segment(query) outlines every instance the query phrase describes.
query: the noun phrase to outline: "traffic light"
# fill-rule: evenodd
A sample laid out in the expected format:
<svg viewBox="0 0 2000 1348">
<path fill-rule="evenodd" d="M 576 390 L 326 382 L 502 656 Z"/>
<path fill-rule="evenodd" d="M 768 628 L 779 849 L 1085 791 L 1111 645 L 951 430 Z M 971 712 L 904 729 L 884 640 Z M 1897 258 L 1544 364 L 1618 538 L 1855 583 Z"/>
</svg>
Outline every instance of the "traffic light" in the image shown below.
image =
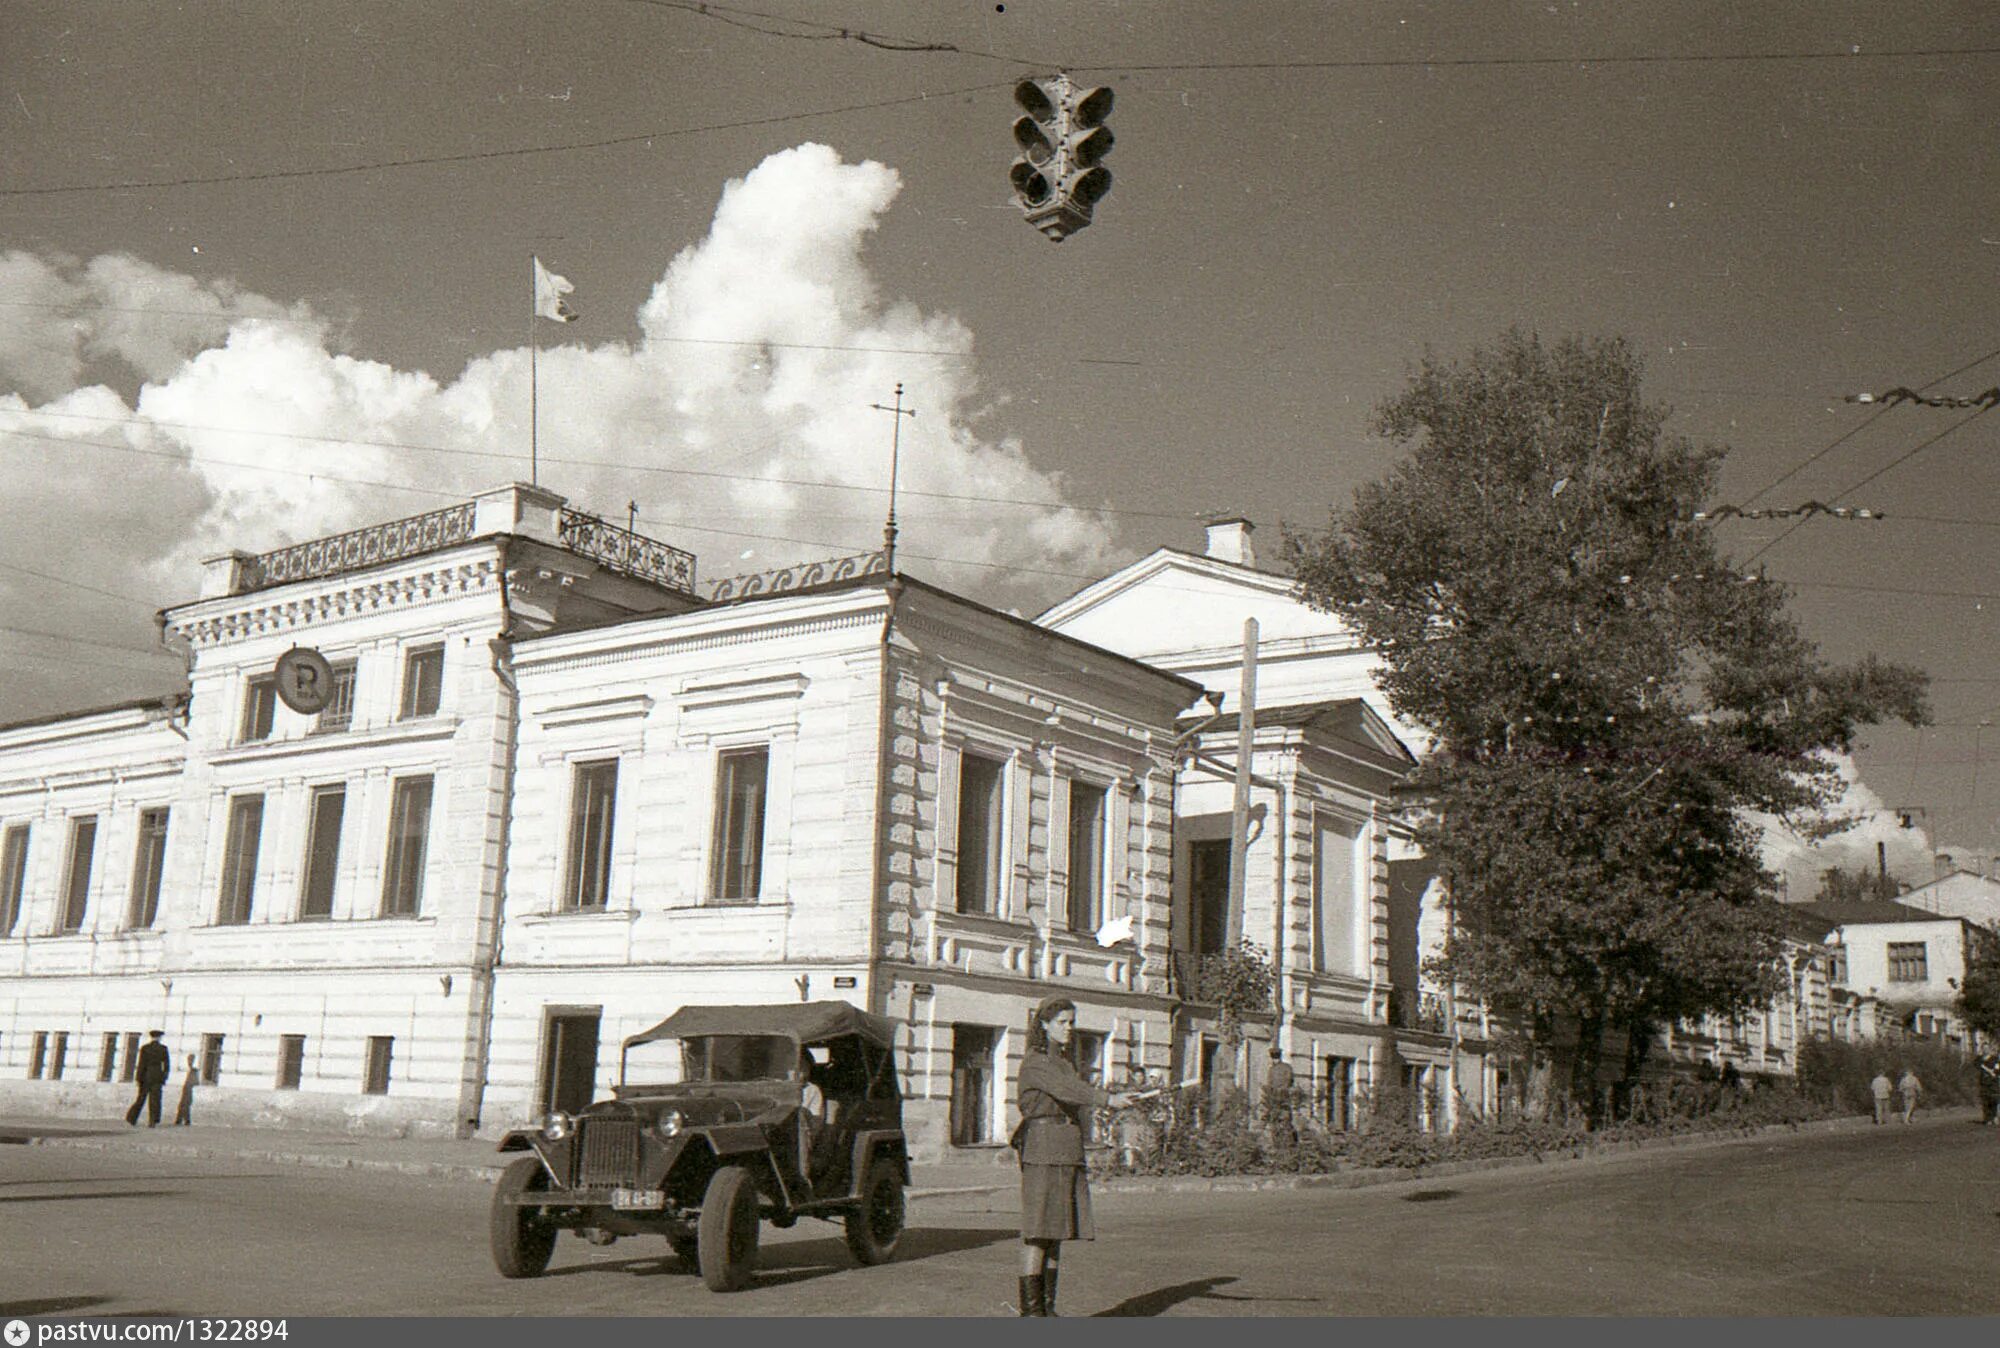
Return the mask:
<svg viewBox="0 0 2000 1348">
<path fill-rule="evenodd" d="M 1113 91 L 1107 87 L 1078 90 L 1060 73 L 1051 80 L 1024 79 L 1015 87 L 1014 98 L 1024 114 L 1013 123 L 1014 140 L 1022 152 L 1010 169 L 1010 181 L 1027 219 L 1055 243 L 1091 223 L 1093 208 L 1111 188 L 1111 173 L 1100 163 L 1113 145 L 1112 131 L 1104 125 L 1113 105 Z"/>
</svg>

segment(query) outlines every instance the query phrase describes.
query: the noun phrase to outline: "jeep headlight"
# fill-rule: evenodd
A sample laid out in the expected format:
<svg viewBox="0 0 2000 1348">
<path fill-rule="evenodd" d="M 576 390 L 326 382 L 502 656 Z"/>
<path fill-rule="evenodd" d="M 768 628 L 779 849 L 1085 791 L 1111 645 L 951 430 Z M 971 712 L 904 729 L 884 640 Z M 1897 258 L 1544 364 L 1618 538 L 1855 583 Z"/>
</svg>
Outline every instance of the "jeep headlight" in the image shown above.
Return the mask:
<svg viewBox="0 0 2000 1348">
<path fill-rule="evenodd" d="M 656 1121 L 656 1130 L 662 1139 L 671 1139 L 685 1127 L 685 1115 L 680 1110 L 669 1110 L 660 1115 Z"/>
<path fill-rule="evenodd" d="M 561 1141 L 574 1131 L 574 1121 L 570 1115 L 558 1111 L 549 1113 L 544 1123 L 543 1134 L 548 1141 Z"/>
</svg>

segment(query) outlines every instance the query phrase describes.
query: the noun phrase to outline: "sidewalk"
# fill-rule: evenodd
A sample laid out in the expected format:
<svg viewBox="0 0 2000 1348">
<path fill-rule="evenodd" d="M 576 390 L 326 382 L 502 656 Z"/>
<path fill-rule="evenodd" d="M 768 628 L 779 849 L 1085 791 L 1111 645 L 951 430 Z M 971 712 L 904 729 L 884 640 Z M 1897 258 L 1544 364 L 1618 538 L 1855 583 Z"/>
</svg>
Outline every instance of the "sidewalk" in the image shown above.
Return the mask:
<svg viewBox="0 0 2000 1348">
<path fill-rule="evenodd" d="M 316 1168 L 373 1170 L 491 1184 L 515 1156 L 498 1152 L 496 1139 L 400 1138 L 229 1125 L 130 1127 L 118 1115 L 107 1118 L 0 1116 L 0 1142 L 154 1156 L 223 1157 Z M 979 1160 L 912 1165 L 910 1198 L 994 1191 L 1019 1184 L 1010 1150 L 1003 1157 L 983 1154 Z"/>
<path fill-rule="evenodd" d="M 495 1140 L 395 1138 L 223 1125 L 132 1129 L 116 1116 L 107 1119 L 0 1116 L 0 1142 L 156 1156 L 223 1157 L 307 1167 L 374 1170 L 490 1184 L 514 1157 L 497 1152 Z M 1196 1192 L 1316 1188 L 1349 1189 L 1493 1170 L 1591 1163 L 1638 1152 L 1729 1145 L 1765 1137 L 1866 1131 L 1872 1121 L 1861 1116 L 1762 1129 L 1754 1133 L 1699 1133 L 1552 1153 L 1449 1163 L 1418 1169 L 1354 1169 L 1322 1175 L 1277 1175 L 1133 1177 L 1092 1181 L 1098 1192 Z M 1003 1150 L 964 1161 L 912 1165 L 910 1199 L 1012 1190 L 1018 1182 L 1011 1152 Z M 1976 1116 L 1971 1106 L 1926 1111 L 1913 1127 L 1965 1126 Z"/>
</svg>

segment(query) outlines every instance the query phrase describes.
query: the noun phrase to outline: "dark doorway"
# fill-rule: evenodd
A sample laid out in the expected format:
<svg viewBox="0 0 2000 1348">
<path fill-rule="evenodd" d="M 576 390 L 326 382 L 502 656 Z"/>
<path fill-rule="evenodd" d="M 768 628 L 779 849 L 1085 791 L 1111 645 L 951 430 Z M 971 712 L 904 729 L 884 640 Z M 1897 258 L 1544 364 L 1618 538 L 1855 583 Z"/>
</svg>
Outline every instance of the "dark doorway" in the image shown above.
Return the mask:
<svg viewBox="0 0 2000 1348">
<path fill-rule="evenodd" d="M 599 1044 L 600 1009 L 550 1010 L 545 1013 L 544 1056 L 542 1067 L 542 1102 L 544 1111 L 574 1113 L 588 1106 L 594 1098 Z"/>
<path fill-rule="evenodd" d="M 1191 927 L 1197 954 L 1218 954 L 1225 949 L 1227 938 L 1231 841 L 1227 838 L 1189 842 L 1189 888 L 1192 911 Z"/>
</svg>

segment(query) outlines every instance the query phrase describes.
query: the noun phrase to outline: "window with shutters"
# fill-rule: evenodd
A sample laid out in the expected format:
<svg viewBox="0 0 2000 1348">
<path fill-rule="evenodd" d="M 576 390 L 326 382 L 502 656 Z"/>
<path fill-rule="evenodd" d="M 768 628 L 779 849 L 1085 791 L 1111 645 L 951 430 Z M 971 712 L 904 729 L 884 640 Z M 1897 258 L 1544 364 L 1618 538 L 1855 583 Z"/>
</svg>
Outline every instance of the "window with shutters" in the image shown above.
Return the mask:
<svg viewBox="0 0 2000 1348">
<path fill-rule="evenodd" d="M 1890 942 L 1887 948 L 1890 982 L 1928 982 L 1927 957 L 1927 944 L 1922 942 Z"/>
<path fill-rule="evenodd" d="M 719 755 L 713 862 L 711 869 L 710 900 L 717 903 L 753 902 L 760 896 L 769 756 L 767 746 L 727 751 Z"/>
<path fill-rule="evenodd" d="M 444 654 L 442 644 L 410 650 L 405 657 L 399 719 L 409 720 L 436 714 L 440 707 Z"/>
<path fill-rule="evenodd" d="M 92 874 L 97 823 L 96 816 L 85 816 L 72 820 L 63 907 L 58 930 L 62 933 L 79 933 L 85 924 L 90 883 Z"/>
<path fill-rule="evenodd" d="M 432 776 L 399 779 L 394 786 L 382 900 L 383 917 L 414 917 L 420 912 L 433 789 Z"/>
<path fill-rule="evenodd" d="M 17 824 L 7 827 L 0 839 L 0 936 L 11 936 L 20 918 L 24 896 L 30 825 Z"/>
<path fill-rule="evenodd" d="M 956 890 L 957 912 L 997 916 L 1000 906 L 1005 859 L 1004 802 L 1005 763 L 969 752 L 962 755 L 959 778 L 958 831 Z"/>
<path fill-rule="evenodd" d="M 328 918 L 332 916 L 346 795 L 344 783 L 316 787 L 311 794 L 303 892 L 301 896 L 299 915 L 302 920 Z"/>
<path fill-rule="evenodd" d="M 263 794 L 234 797 L 230 803 L 217 918 L 218 925 L 240 925 L 249 923 L 252 910 L 264 807 Z"/>
<path fill-rule="evenodd" d="M 1107 789 L 1087 783 L 1072 781 L 1069 788 L 1068 927 L 1072 932 L 1093 933 L 1102 925 L 1106 854 Z"/>
<path fill-rule="evenodd" d="M 607 905 L 618 769 L 616 758 L 575 764 L 573 771 L 567 873 L 559 907 L 566 911 L 600 910 Z"/>
<path fill-rule="evenodd" d="M 157 918 L 164 873 L 169 810 L 163 807 L 140 811 L 128 923 L 129 928 L 143 930 L 153 926 Z"/>
</svg>

